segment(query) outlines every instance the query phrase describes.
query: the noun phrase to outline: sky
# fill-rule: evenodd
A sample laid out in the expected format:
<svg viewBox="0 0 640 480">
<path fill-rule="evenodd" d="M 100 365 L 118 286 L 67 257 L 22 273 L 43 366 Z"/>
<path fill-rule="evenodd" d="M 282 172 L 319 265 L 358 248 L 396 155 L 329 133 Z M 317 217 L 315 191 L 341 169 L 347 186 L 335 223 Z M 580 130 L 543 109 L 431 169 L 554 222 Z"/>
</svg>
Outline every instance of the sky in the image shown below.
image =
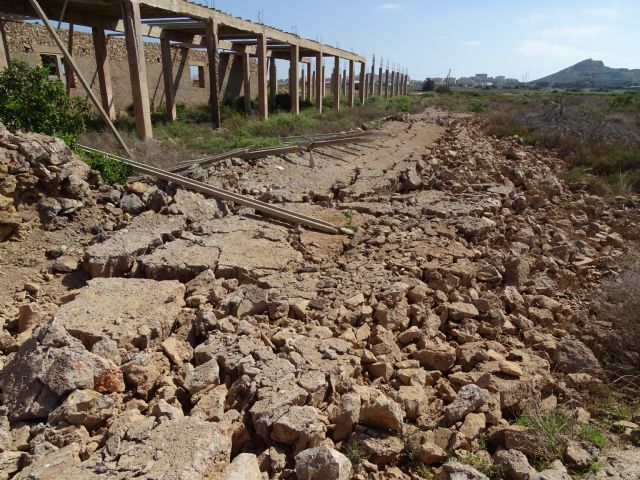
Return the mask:
<svg viewBox="0 0 640 480">
<path fill-rule="evenodd" d="M 302 36 L 363 54 L 370 60 L 372 55 L 408 69 L 412 79 L 446 76 L 450 68 L 454 77 L 485 73 L 529 80 L 540 78 L 588 58 L 604 61 L 605 65 L 618 68 L 640 68 L 640 0 L 585 1 L 569 0 L 504 1 L 490 0 L 465 0 L 447 1 L 425 0 L 324 0 L 320 1 L 282 0 L 194 0 L 198 3 L 212 5 L 231 14 L 256 21 L 261 14 L 265 23 Z"/>
</svg>

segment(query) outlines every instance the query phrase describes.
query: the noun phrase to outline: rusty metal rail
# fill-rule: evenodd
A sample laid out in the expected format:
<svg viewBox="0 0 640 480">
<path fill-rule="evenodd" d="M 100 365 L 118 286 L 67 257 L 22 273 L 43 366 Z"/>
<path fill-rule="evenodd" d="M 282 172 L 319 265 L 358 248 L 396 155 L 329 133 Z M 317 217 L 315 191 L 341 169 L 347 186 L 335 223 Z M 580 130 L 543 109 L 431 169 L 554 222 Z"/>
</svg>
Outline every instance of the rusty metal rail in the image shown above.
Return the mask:
<svg viewBox="0 0 640 480">
<path fill-rule="evenodd" d="M 175 173 L 183 171 L 195 165 L 203 167 L 232 158 L 238 158 L 244 160 L 248 160 L 267 157 L 273 155 L 275 156 L 293 153 L 301 153 L 325 146 L 367 142 L 373 140 L 374 132 L 357 131 L 340 134 L 324 134 L 312 137 L 290 137 L 288 138 L 305 139 L 308 141 L 295 144 L 269 148 L 251 147 L 234 150 L 216 155 L 194 160 L 183 162 L 168 168 L 167 171 Z"/>
<path fill-rule="evenodd" d="M 340 233 L 339 228 L 327 222 L 263 202 L 200 182 L 182 176 L 174 173 L 92 148 L 84 146 L 79 147 L 88 153 L 99 154 L 114 158 L 130 166 L 140 173 L 153 176 L 193 190 L 211 197 L 245 206 L 280 219 L 305 226 L 325 233 L 336 234 Z"/>
</svg>

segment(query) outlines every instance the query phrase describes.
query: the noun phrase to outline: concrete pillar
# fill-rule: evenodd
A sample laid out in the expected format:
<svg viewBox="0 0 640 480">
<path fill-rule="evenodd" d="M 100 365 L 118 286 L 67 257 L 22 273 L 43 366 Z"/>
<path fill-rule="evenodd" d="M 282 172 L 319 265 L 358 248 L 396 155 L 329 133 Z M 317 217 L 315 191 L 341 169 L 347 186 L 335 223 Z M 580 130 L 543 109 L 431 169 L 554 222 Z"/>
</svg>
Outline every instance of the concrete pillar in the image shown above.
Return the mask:
<svg viewBox="0 0 640 480">
<path fill-rule="evenodd" d="M 382 96 L 382 92 L 383 74 L 383 70 L 382 66 L 380 67 L 379 68 L 379 72 L 377 90 L 377 94 L 378 96 Z"/>
<path fill-rule="evenodd" d="M 316 111 L 321 114 L 323 110 L 323 98 L 324 78 L 323 55 L 321 51 L 316 54 L 316 78 L 315 97 Z"/>
<path fill-rule="evenodd" d="M 311 75 L 312 79 L 310 93 L 310 101 L 315 101 L 316 95 L 316 84 L 317 86 L 316 72 L 314 69 Z"/>
<path fill-rule="evenodd" d="M 392 99 L 395 95 L 395 73 L 392 69 L 390 76 L 390 95 L 389 95 Z"/>
<path fill-rule="evenodd" d="M 312 96 L 312 91 L 313 85 L 311 68 L 311 64 L 310 62 L 306 64 L 306 79 L 307 83 L 306 88 L 306 95 L 305 99 L 307 102 L 311 102 Z"/>
<path fill-rule="evenodd" d="M 299 79 L 300 85 L 300 97 L 303 102 L 306 98 L 307 92 L 306 71 L 304 67 L 304 65 L 301 70 L 301 75 Z"/>
<path fill-rule="evenodd" d="M 341 81 L 341 96 L 346 96 L 347 94 L 347 69 L 343 69 Z"/>
<path fill-rule="evenodd" d="M 244 106 L 245 114 L 247 117 L 251 115 L 252 111 L 251 106 L 252 95 L 251 90 L 251 69 L 250 54 L 247 52 L 243 52 L 242 56 L 243 66 L 243 84 Z"/>
<path fill-rule="evenodd" d="M 209 100 L 211 111 L 213 128 L 221 128 L 220 102 L 219 77 L 219 63 L 218 40 L 218 25 L 211 20 L 207 22 L 206 37 L 206 44 L 209 68 L 210 92 Z"/>
<path fill-rule="evenodd" d="M 339 111 L 340 109 L 340 65 L 340 57 L 336 56 L 334 58 L 334 75 L 333 82 L 334 104 L 334 110 Z"/>
<path fill-rule="evenodd" d="M 360 89 L 359 93 L 360 97 L 360 104 L 364 106 L 366 98 L 367 97 L 368 87 L 366 79 L 366 66 L 364 62 L 361 62 L 360 67 Z"/>
<path fill-rule="evenodd" d="M 103 29 L 99 28 L 93 28 L 92 31 L 98 78 L 102 105 L 104 110 L 112 121 L 116 119 L 115 108 L 113 98 L 112 79 L 111 81 L 110 69 L 108 61 L 106 41 L 106 37 Z"/>
<path fill-rule="evenodd" d="M 369 96 L 374 96 L 375 80 L 375 57 L 371 67 L 370 77 L 369 86 Z"/>
<path fill-rule="evenodd" d="M 4 71 L 8 67 L 10 63 L 10 59 L 8 43 L 6 37 L 4 22 L 0 20 L 0 72 Z"/>
<path fill-rule="evenodd" d="M 267 85 L 267 37 L 263 34 L 259 34 L 257 38 L 258 73 L 259 117 L 262 121 L 268 118 L 268 108 Z"/>
<path fill-rule="evenodd" d="M 385 72 L 385 93 L 384 91 L 385 98 L 389 98 L 389 89 L 390 73 L 388 67 Z"/>
<path fill-rule="evenodd" d="M 355 64 L 354 60 L 349 60 L 349 90 L 348 94 L 349 100 L 349 105 L 352 109 L 355 104 Z"/>
<path fill-rule="evenodd" d="M 277 74 L 277 67 L 275 58 L 271 58 L 269 61 L 269 95 L 272 101 L 274 100 L 277 94 L 278 87 Z"/>
<path fill-rule="evenodd" d="M 153 137 L 151 119 L 150 105 L 146 70 L 139 3 L 128 0 L 123 0 L 122 7 L 126 43 L 131 82 L 134 112 L 136 123 L 136 132 L 139 139 L 145 141 Z"/>
<path fill-rule="evenodd" d="M 71 89 L 76 87 L 75 74 L 73 68 L 71 64 L 65 60 L 64 63 L 65 67 L 66 79 L 66 89 L 68 94 L 70 93 Z M 74 37 L 74 24 L 70 22 L 68 30 L 68 38 L 67 49 L 70 55 L 73 57 Z"/>
<path fill-rule="evenodd" d="M 160 41 L 161 53 L 162 69 L 164 85 L 166 112 L 166 117 L 167 121 L 172 122 L 176 120 L 177 116 L 173 78 L 173 62 L 171 53 L 170 42 L 167 38 L 161 38 Z M 96 43 L 94 33 L 94 44 Z M 98 55 L 97 48 L 96 50 L 96 56 Z M 108 111 L 106 106 L 104 110 Z M 103 107 L 104 105 L 104 98 L 103 100 Z"/>
<path fill-rule="evenodd" d="M 294 115 L 299 115 L 300 111 L 299 100 L 300 102 L 300 92 L 298 79 L 299 71 L 299 63 L 300 51 L 298 45 L 292 45 L 290 53 L 290 87 L 289 87 L 291 99 L 292 113 Z"/>
<path fill-rule="evenodd" d="M 323 100 L 326 95 L 326 68 L 323 64 L 322 69 L 322 99 L 323 97 Z"/>
</svg>

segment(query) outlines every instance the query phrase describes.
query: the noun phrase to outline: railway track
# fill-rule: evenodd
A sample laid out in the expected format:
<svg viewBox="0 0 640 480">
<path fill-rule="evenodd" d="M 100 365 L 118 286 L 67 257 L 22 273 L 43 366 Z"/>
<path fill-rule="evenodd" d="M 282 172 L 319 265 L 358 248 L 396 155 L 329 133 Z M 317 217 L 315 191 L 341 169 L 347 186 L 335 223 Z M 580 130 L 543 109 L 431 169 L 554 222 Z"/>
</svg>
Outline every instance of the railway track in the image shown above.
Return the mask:
<svg viewBox="0 0 640 480">
<path fill-rule="evenodd" d="M 81 145 L 80 148 L 86 152 L 103 155 L 114 158 L 131 167 L 140 173 L 172 182 L 185 188 L 191 189 L 204 195 L 248 207 L 281 220 L 302 225 L 323 232 L 333 234 L 338 234 L 342 231 L 332 224 L 318 219 L 269 204 L 238 194 L 187 178 L 174 172 L 154 167 L 93 148 Z"/>
</svg>

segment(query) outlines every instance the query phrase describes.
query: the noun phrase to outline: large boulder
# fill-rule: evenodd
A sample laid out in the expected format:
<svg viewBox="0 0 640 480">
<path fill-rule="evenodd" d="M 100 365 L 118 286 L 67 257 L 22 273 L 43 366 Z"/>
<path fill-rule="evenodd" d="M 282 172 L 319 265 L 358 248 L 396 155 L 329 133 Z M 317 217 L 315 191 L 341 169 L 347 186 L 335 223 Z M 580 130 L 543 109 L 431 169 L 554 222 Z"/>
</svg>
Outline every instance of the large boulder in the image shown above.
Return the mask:
<svg viewBox="0 0 640 480">
<path fill-rule="evenodd" d="M 257 458 L 254 454 L 244 453 L 237 456 L 229 466 L 224 471 L 220 480 L 262 480 L 262 475 L 259 467 L 259 463 Z"/>
<path fill-rule="evenodd" d="M 582 341 L 575 339 L 565 338 L 560 341 L 556 350 L 554 359 L 558 368 L 561 372 L 569 374 L 574 373 L 586 373 L 596 376 L 601 376 L 603 372 L 600 363 L 591 350 Z"/>
<path fill-rule="evenodd" d="M 122 372 L 114 363 L 86 350 L 82 343 L 73 337 L 61 326 L 54 323 L 40 328 L 34 332 L 33 336 L 23 344 L 15 355 L 5 366 L 0 374 L 0 388 L 2 392 L 2 403 L 8 408 L 10 421 L 20 421 L 46 419 L 49 414 L 58 407 L 67 394 L 78 389 L 90 389 L 102 393 L 125 391 Z"/>
<path fill-rule="evenodd" d="M 445 407 L 444 411 L 446 420 L 450 423 L 454 423 L 464 418 L 470 413 L 475 411 L 485 404 L 489 395 L 487 390 L 481 388 L 474 384 L 469 384 L 460 389 L 454 401 Z"/>
<path fill-rule="evenodd" d="M 435 480 L 490 480 L 487 476 L 478 471 L 474 468 L 470 466 L 457 461 L 451 461 L 444 464 L 440 472 L 436 475 Z"/>
<path fill-rule="evenodd" d="M 352 466 L 349 460 L 346 456 L 334 449 L 327 446 L 323 446 L 315 448 L 308 449 L 301 452 L 295 457 L 296 465 L 295 469 L 298 480 L 348 480 L 351 476 Z"/>
</svg>

